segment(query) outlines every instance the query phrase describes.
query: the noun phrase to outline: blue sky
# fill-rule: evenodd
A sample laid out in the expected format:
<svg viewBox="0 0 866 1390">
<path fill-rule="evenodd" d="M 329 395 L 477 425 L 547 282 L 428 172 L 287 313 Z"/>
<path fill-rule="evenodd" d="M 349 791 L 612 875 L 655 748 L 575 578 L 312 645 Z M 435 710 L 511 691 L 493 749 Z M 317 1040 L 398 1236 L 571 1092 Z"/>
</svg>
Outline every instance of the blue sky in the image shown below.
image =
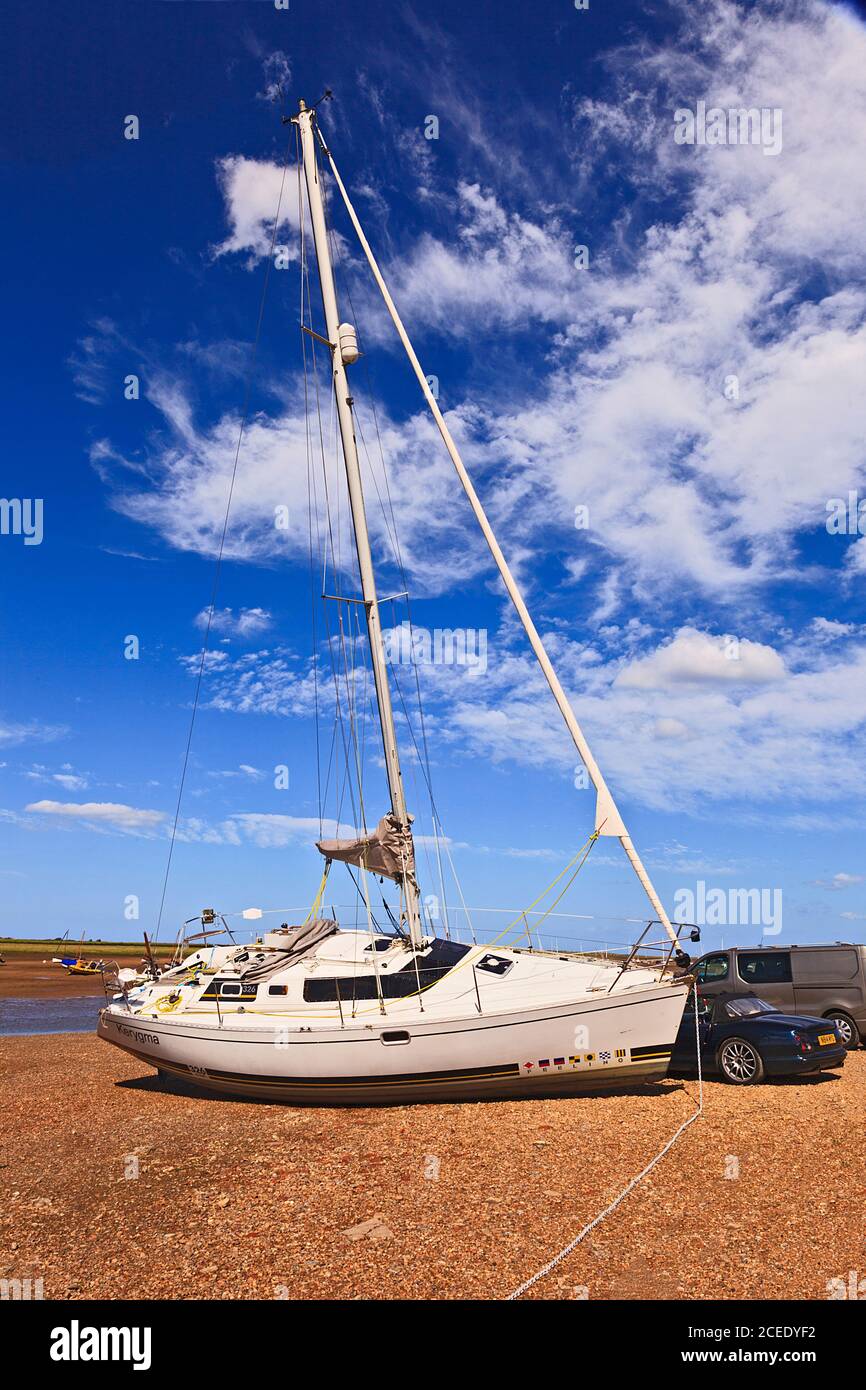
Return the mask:
<svg viewBox="0 0 866 1390">
<path fill-rule="evenodd" d="M 323 126 L 425 367 L 595 751 L 666 904 L 695 886 L 781 891 L 784 940 L 866 939 L 863 784 L 866 707 L 866 523 L 832 534 L 827 504 L 866 494 L 866 166 L 853 134 L 866 121 L 866 26 L 855 7 L 820 3 L 572 4 L 301 5 L 282 11 L 267 3 L 23 6 L 3 20 L 2 77 L 7 330 L 4 498 L 43 499 L 42 544 L 0 535 L 5 595 L 0 710 L 0 933 L 127 937 L 155 923 L 202 636 L 287 137 L 272 91 L 281 87 L 288 107 L 333 88 Z M 162 934 L 202 907 L 284 909 L 310 902 L 319 874 L 304 408 L 299 337 L 298 208 L 293 144 L 277 244 L 288 248 L 286 269 L 272 271 L 205 677 Z M 356 320 L 366 355 L 352 377 L 368 454 L 370 521 L 382 593 L 402 588 L 379 501 L 378 422 L 416 625 L 484 631 L 487 669 L 432 663 L 419 669 L 436 798 L 467 903 L 505 909 L 529 904 L 592 830 L 592 793 L 575 785 L 576 756 L 526 646 L 339 208 L 332 205 L 343 316 Z M 561 910 L 588 915 L 561 932 L 624 941 L 646 905 L 616 843 L 601 841 Z M 780 111 L 781 146 L 676 144 L 674 111 L 698 105 Z M 422 780 L 401 718 L 409 799 L 422 837 L 431 829 Z M 366 792 L 371 818 L 386 808 L 384 780 L 369 729 Z M 761 939 L 761 924 L 706 928 L 706 942 Z M 423 839 L 418 850 L 422 893 L 439 891 Z M 355 892 L 335 868 L 332 901 L 350 904 Z M 140 378 L 140 399 L 123 398 L 128 375 Z M 285 505 L 291 524 L 276 532 L 273 508 Z M 123 138 L 128 115 L 139 117 L 139 139 Z M 128 635 L 140 641 L 138 661 L 123 657 Z M 332 729 L 324 694 L 320 740 Z M 141 916 L 123 919 L 132 894 Z"/>
</svg>

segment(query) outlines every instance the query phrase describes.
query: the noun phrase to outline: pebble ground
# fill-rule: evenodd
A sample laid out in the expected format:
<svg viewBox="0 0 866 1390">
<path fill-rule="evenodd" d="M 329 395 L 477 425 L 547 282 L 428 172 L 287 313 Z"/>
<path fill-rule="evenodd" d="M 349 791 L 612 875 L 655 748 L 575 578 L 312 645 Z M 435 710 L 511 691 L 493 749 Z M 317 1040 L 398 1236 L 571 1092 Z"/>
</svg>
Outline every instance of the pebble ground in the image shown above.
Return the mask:
<svg viewBox="0 0 866 1390">
<path fill-rule="evenodd" d="M 300 1108 L 166 1091 L 147 1067 L 88 1035 L 2 1038 L 0 1277 L 43 1278 L 45 1298 L 501 1299 L 549 1260 L 638 1173 L 694 1108 L 698 1083 L 673 1079 L 628 1091 L 571 1099 L 353 1109 Z M 706 1082 L 704 1113 L 636 1191 L 527 1297 L 550 1299 L 826 1299 L 833 1278 L 866 1277 L 866 1124 L 866 1052 L 851 1053 L 842 1072 L 742 1088 Z"/>
</svg>

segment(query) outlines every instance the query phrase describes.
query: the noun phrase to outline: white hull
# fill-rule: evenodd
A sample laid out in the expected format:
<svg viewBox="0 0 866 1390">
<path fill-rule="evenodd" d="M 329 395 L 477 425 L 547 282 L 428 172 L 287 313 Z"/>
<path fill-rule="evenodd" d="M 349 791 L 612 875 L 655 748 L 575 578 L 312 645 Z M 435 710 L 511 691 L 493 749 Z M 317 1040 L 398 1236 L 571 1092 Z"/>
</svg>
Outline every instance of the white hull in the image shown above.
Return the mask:
<svg viewBox="0 0 866 1390">
<path fill-rule="evenodd" d="M 664 1078 L 684 1007 L 687 985 L 665 984 L 568 1003 L 450 1018 L 405 1017 L 310 1029 L 224 1014 L 222 1024 L 199 1017 L 140 1017 L 116 1003 L 101 1012 L 97 1035 L 167 1075 L 222 1093 L 310 1104 L 355 1105 L 576 1094 L 588 1090 Z"/>
</svg>

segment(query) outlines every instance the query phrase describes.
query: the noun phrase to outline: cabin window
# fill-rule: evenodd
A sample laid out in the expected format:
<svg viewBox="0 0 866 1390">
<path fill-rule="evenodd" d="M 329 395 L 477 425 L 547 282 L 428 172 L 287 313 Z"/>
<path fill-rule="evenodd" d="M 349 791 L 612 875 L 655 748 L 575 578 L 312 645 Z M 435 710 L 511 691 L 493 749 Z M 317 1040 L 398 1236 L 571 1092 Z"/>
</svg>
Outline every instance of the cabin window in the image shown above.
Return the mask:
<svg viewBox="0 0 866 1390">
<path fill-rule="evenodd" d="M 378 998 L 375 975 L 361 976 L 328 977 L 308 979 L 304 982 L 303 997 L 305 1002 L 334 1002 L 339 1001 L 350 1004 L 355 1000 L 374 1000 Z M 398 980 L 398 976 L 388 978 L 388 983 Z M 384 992 L 384 979 L 381 983 Z"/>
<path fill-rule="evenodd" d="M 270 985 L 268 992 L 270 996 L 285 996 L 288 992 L 288 985 Z"/>
<path fill-rule="evenodd" d="M 222 982 L 221 991 L 221 996 L 233 996 L 240 995 L 242 991 L 242 987 L 240 983 L 236 983 Z"/>
<path fill-rule="evenodd" d="M 451 970 L 470 950 L 469 946 L 458 943 L 435 939 L 427 951 L 416 959 L 412 958 L 397 972 L 379 976 L 378 985 L 384 1000 L 407 997 L 434 984 Z M 379 997 L 376 975 L 371 974 L 354 976 L 307 978 L 304 983 L 303 996 L 305 1002 L 340 1002 L 351 1005 L 354 1001 L 375 1000 Z"/>
</svg>

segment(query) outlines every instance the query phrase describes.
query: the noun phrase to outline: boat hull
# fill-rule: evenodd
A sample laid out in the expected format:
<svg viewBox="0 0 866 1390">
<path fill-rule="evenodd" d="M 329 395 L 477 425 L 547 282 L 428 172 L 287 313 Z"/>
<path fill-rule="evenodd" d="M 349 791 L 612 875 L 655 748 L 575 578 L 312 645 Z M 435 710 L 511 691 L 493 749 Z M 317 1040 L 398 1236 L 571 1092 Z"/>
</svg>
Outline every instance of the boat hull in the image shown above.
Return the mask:
<svg viewBox="0 0 866 1390">
<path fill-rule="evenodd" d="M 200 1020 L 141 1018 L 115 1006 L 101 1011 L 97 1035 L 169 1077 L 222 1094 L 314 1105 L 372 1105 L 451 1100 L 478 1100 L 571 1095 L 662 1079 L 666 1075 L 686 996 L 686 986 L 661 986 L 624 996 L 510 1013 L 430 1021 L 383 1019 L 375 1025 L 309 1029 L 232 1022 L 232 1015 L 223 1015 L 222 1027 Z"/>
</svg>

